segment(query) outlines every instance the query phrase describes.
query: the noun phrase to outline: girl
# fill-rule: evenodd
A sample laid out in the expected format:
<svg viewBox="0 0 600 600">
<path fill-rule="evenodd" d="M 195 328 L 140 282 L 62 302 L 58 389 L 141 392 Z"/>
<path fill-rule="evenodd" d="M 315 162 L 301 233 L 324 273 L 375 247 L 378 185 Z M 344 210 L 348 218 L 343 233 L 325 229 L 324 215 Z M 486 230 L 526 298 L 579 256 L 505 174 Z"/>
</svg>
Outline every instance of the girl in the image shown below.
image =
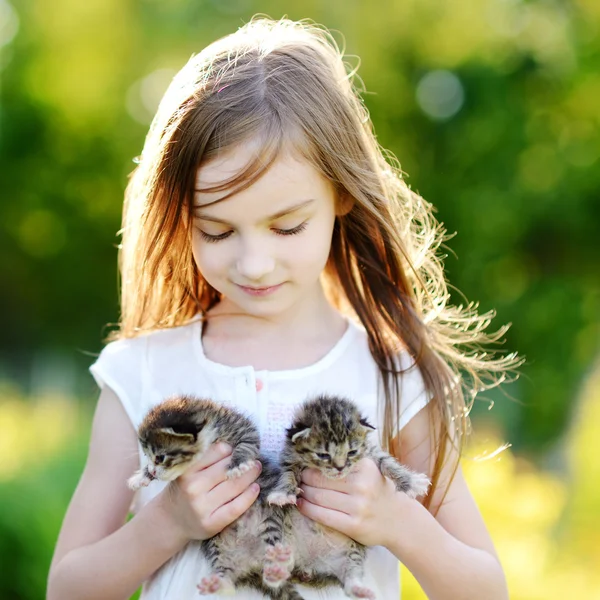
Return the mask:
<svg viewBox="0 0 600 600">
<path fill-rule="evenodd" d="M 514 355 L 495 358 L 468 349 L 496 340 L 504 333 L 485 334 L 490 315 L 478 315 L 472 307 L 451 307 L 437 249 L 444 234 L 432 216 L 431 206 L 406 186 L 395 163 L 387 162 L 335 43 L 324 30 L 303 22 L 256 20 L 194 56 L 174 79 L 159 108 L 126 193 L 120 256 L 122 307 L 120 329 L 91 368 L 101 390 L 92 430 L 88 461 L 65 518 L 50 571 L 48 599 L 126 599 L 145 581 L 143 599 L 196 599 L 195 584 L 208 567 L 191 541 L 211 537 L 242 514 L 256 498 L 258 467 L 236 480 L 225 479 L 230 448 L 214 445 L 202 461 L 166 488 L 156 481 L 134 498 L 134 518 L 124 523 L 133 497 L 124 483 L 140 464 L 135 429 L 149 408 L 171 394 L 191 394 L 227 403 L 253 416 L 261 431 L 263 450 L 277 457 L 295 406 L 305 398 L 323 393 L 350 397 L 379 428 L 381 443 L 415 471 L 429 472 L 433 484 L 422 504 L 396 491 L 367 458 L 348 479 L 331 482 L 305 471 L 302 513 L 369 546 L 365 582 L 381 600 L 399 598 L 398 561 L 405 563 L 431 599 L 507 599 L 503 572 L 486 528 L 457 465 L 475 392 L 500 381 L 519 362 Z M 304 598 L 345 598 L 338 587 L 319 592 L 299 586 Z M 237 598 L 258 599 L 260 594 L 239 590 Z"/>
</svg>

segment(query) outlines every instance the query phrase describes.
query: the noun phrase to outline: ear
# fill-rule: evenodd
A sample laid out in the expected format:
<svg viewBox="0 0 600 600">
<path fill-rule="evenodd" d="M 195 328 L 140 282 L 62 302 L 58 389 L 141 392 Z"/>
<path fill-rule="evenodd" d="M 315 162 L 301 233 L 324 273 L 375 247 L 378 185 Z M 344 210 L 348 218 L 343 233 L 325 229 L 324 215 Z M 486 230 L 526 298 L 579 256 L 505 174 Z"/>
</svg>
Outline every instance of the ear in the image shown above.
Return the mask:
<svg viewBox="0 0 600 600">
<path fill-rule="evenodd" d="M 336 204 L 336 216 L 344 216 L 348 214 L 352 209 L 354 205 L 354 200 L 344 189 L 338 193 Z"/>
<path fill-rule="evenodd" d="M 304 439 L 308 437 L 311 432 L 311 428 L 303 424 L 294 427 L 290 427 L 287 431 L 287 436 L 293 443 L 298 439 Z"/>
<path fill-rule="evenodd" d="M 175 437 L 182 441 L 194 442 L 196 441 L 196 437 L 194 434 L 190 433 L 176 432 L 173 428 L 170 427 L 166 428 L 162 428 L 158 430 L 158 432 L 166 435 Z"/>
<path fill-rule="evenodd" d="M 365 418 L 361 418 L 360 420 L 360 424 L 364 427 L 369 430 L 376 430 L 376 428 L 369 423 Z"/>
</svg>

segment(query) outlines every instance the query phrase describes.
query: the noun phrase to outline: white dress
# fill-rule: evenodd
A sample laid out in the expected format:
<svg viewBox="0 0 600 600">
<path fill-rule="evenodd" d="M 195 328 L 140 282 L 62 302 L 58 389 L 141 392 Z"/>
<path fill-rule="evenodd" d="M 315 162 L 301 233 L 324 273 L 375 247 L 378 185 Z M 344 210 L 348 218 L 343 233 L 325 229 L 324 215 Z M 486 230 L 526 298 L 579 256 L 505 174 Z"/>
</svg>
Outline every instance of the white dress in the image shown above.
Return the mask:
<svg viewBox="0 0 600 600">
<path fill-rule="evenodd" d="M 136 429 L 149 409 L 169 396 L 183 394 L 207 398 L 229 405 L 249 416 L 260 429 L 262 452 L 276 459 L 283 446 L 285 430 L 290 424 L 295 407 L 304 400 L 319 394 L 331 394 L 344 396 L 356 402 L 367 419 L 381 431 L 382 427 L 383 402 L 378 369 L 369 350 L 366 332 L 350 320 L 345 333 L 331 350 L 314 364 L 300 369 L 277 371 L 258 371 L 251 367 L 232 367 L 210 361 L 204 354 L 201 338 L 202 321 L 197 318 L 186 325 L 108 344 L 90 369 L 100 388 L 107 385 L 115 392 Z M 142 600 L 200 600 L 196 585 L 209 570 L 209 565 L 201 555 L 196 544 L 189 544 L 156 572 L 144 585 Z M 364 583 L 372 588 L 379 600 L 396 600 L 400 597 L 399 564 L 395 556 L 382 546 L 368 549 Z M 400 429 L 425 406 L 429 398 L 420 372 L 408 354 L 402 354 L 400 363 L 408 371 L 402 376 Z M 348 600 L 342 589 L 335 586 L 320 591 L 298 585 L 297 590 L 307 600 Z M 132 508 L 134 513 L 164 488 L 164 482 L 155 482 L 137 492 Z M 262 593 L 244 589 L 231 597 L 246 600 L 264 600 Z"/>
</svg>

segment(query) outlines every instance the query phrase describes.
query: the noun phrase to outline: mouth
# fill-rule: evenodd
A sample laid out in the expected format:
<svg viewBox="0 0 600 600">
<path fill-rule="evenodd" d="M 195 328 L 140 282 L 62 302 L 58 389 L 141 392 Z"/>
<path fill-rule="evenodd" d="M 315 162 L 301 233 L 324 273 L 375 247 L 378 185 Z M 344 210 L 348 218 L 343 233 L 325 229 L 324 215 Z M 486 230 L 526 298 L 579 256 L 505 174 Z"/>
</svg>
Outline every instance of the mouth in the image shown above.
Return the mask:
<svg viewBox="0 0 600 600">
<path fill-rule="evenodd" d="M 283 283 L 272 286 L 245 286 L 237 284 L 239 288 L 249 295 L 256 296 L 265 296 L 269 295 L 273 293 L 283 286 Z"/>
</svg>

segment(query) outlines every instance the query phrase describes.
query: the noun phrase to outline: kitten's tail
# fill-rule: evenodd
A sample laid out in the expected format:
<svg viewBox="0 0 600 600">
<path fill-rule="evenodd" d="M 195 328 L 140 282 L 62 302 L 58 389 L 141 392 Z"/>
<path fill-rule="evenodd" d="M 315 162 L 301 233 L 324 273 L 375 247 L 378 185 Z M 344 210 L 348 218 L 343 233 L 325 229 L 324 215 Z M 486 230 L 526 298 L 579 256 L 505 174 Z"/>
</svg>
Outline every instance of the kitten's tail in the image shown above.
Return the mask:
<svg viewBox="0 0 600 600">
<path fill-rule="evenodd" d="M 275 589 L 266 587 L 262 590 L 265 595 L 273 600 L 304 600 L 304 598 L 297 592 L 292 584 L 288 582 L 279 587 Z"/>
<path fill-rule="evenodd" d="M 293 584 L 287 581 L 277 588 L 272 588 L 265 585 L 262 580 L 262 575 L 258 573 L 252 573 L 242 578 L 236 582 L 236 585 L 242 585 L 261 592 L 268 598 L 272 600 L 305 600 L 295 589 Z"/>
</svg>

